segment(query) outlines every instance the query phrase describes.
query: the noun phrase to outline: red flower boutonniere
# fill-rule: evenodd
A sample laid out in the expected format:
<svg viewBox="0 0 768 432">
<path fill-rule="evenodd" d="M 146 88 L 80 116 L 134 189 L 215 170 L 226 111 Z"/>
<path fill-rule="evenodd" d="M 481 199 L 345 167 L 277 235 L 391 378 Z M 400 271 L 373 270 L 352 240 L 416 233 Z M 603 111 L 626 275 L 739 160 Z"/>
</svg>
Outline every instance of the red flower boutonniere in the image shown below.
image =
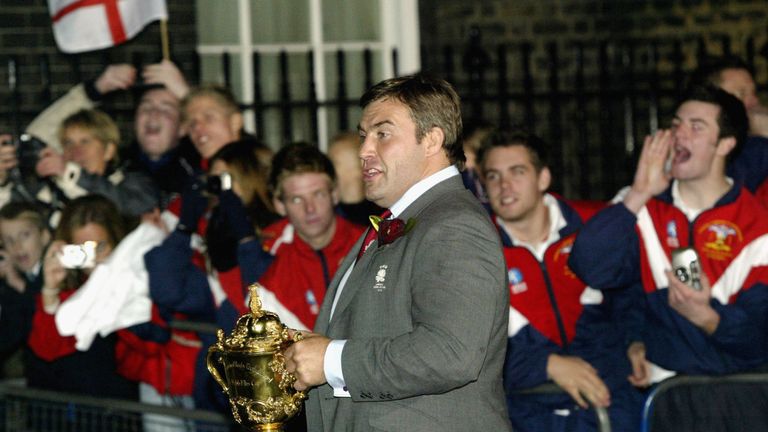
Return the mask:
<svg viewBox="0 0 768 432">
<path fill-rule="evenodd" d="M 378 232 L 378 245 L 380 246 L 391 243 L 406 234 L 415 226 L 416 222 L 415 218 L 409 218 L 406 223 L 401 219 L 397 218 L 391 219 L 383 219 L 378 216 L 370 216 L 370 220 L 373 227 Z"/>
</svg>

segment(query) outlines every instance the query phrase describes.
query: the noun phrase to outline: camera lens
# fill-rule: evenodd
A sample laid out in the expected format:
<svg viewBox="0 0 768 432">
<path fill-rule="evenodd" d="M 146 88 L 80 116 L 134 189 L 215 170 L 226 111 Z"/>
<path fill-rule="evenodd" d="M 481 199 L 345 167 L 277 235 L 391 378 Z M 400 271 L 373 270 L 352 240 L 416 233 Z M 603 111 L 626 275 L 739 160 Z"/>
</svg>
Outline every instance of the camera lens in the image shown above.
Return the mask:
<svg viewBox="0 0 768 432">
<path fill-rule="evenodd" d="M 681 282 L 686 283 L 688 282 L 689 278 L 688 272 L 684 268 L 680 267 L 675 269 L 675 272 L 676 276 Z"/>
</svg>

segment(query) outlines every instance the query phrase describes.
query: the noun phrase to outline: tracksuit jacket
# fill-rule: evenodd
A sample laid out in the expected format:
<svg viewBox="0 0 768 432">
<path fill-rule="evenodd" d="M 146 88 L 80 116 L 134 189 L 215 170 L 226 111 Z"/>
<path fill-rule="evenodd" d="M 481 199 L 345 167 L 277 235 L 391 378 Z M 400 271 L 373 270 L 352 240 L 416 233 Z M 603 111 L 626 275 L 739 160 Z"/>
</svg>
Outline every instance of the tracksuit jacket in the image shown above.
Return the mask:
<svg viewBox="0 0 768 432">
<path fill-rule="evenodd" d="M 570 256 L 570 265 L 574 272 L 593 287 L 604 289 L 640 281 L 643 285 L 638 297 L 645 299 L 634 306 L 642 313 L 633 339 L 645 342 L 647 359 L 666 370 L 688 374 L 724 374 L 747 370 L 768 361 L 768 225 L 768 211 L 745 189 L 737 183 L 712 208 L 701 212 L 692 222 L 673 204 L 672 187 L 646 204 L 637 217 L 621 203 L 606 208 L 589 221 L 579 234 Z M 693 246 L 700 259 L 701 267 L 712 285 L 711 305 L 720 316 L 720 322 L 714 333 L 709 335 L 668 306 L 668 280 L 663 270 L 670 268 L 671 253 L 674 248 Z"/>
<path fill-rule="evenodd" d="M 342 261 L 365 229 L 348 221 L 340 216 L 336 216 L 336 225 L 334 235 L 329 244 L 321 250 L 315 250 L 296 234 L 293 226 L 285 219 L 272 224 L 264 230 L 265 246 L 274 256 L 274 260 L 260 280 L 261 284 L 275 295 L 276 299 L 287 309 L 308 329 L 312 329 L 328 286 Z"/>
<path fill-rule="evenodd" d="M 574 275 L 568 267 L 567 262 L 575 236 L 582 223 L 581 215 L 565 202 L 548 195 L 545 201 L 551 213 L 560 213 L 559 217 L 549 219 L 562 221 L 559 237 L 548 245 L 541 261 L 528 247 L 516 244 L 498 224 L 508 269 L 510 296 L 509 338 L 504 373 L 504 380 L 509 412 L 515 430 L 530 431 L 596 431 L 597 425 L 595 412 L 581 410 L 568 394 L 523 394 L 519 391 L 548 382 L 546 366 L 550 354 L 580 357 L 595 367 L 610 390 L 612 404 L 609 412 L 613 428 L 619 430 L 638 429 L 640 414 L 639 396 L 627 381 L 631 368 L 625 354 L 624 331 L 619 322 L 622 298 L 613 293 L 605 294 L 589 287 Z M 593 210 L 585 205 L 582 215 Z"/>
</svg>

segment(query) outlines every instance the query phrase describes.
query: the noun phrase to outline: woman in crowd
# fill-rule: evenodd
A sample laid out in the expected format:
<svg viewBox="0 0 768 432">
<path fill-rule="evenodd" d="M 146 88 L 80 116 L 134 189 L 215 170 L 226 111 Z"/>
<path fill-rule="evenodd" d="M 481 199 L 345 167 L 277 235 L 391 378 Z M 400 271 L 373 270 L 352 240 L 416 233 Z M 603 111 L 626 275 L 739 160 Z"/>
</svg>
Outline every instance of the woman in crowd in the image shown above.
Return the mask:
<svg viewBox="0 0 768 432">
<path fill-rule="evenodd" d="M 83 393 L 90 395 L 127 399 L 137 399 L 136 386 L 118 374 L 115 357 L 116 336 L 97 337 L 87 351 L 78 351 L 75 347 L 75 338 L 71 336 L 64 337 L 59 334 L 54 319 L 57 309 L 84 284 L 95 267 L 104 262 L 125 235 L 124 222 L 115 205 L 111 200 L 99 195 L 87 195 L 72 200 L 64 210 L 53 241 L 47 251 L 43 263 L 43 282 L 42 289 L 36 300 L 30 335 L 28 339 L 29 353 L 26 366 L 26 373 L 29 386 L 57 391 Z M 76 255 L 64 255 L 71 247 L 79 248 Z M 79 260 L 67 260 L 68 256 Z"/>
<path fill-rule="evenodd" d="M 181 209 L 178 226 L 163 243 L 145 255 L 145 261 L 149 275 L 151 297 L 160 309 L 172 313 L 182 311 L 199 315 L 212 311 L 218 326 L 230 332 L 237 317 L 246 311 L 244 287 L 260 278 L 271 260 L 271 256 L 263 250 L 258 234 L 262 228 L 277 219 L 267 195 L 265 168 L 257 160 L 254 142 L 246 140 L 226 145 L 209 158 L 210 168 L 206 182 L 190 186 L 182 196 Z M 204 363 L 204 349 L 197 358 L 194 395 L 196 406 L 200 408 L 218 408 L 212 397 L 220 392 L 208 375 Z M 200 335 L 205 349 L 213 340 L 213 335 Z M 202 241 L 206 248 L 196 248 L 197 241 Z M 190 305 L 200 308 L 191 311 Z"/>
</svg>

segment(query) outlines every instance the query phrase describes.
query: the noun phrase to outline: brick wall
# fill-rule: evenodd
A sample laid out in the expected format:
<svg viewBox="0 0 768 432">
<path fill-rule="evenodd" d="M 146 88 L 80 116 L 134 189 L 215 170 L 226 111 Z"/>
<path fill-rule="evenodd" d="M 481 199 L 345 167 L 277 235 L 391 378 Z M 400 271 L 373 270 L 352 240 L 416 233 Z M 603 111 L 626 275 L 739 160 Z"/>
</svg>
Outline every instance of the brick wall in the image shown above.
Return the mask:
<svg viewBox="0 0 768 432">
<path fill-rule="evenodd" d="M 684 88 L 686 75 L 696 67 L 701 53 L 722 55 L 726 49 L 753 62 L 759 87 L 765 97 L 768 79 L 768 6 L 764 0 L 483 0 L 471 2 L 460 0 L 420 0 L 424 69 L 446 77 L 456 85 L 463 99 L 465 121 L 484 120 L 493 123 L 521 124 L 531 129 L 550 143 L 555 174 L 554 190 L 572 197 L 600 199 L 610 198 L 618 188 L 630 182 L 643 137 L 657 127 L 666 127 L 680 89 Z M 499 46 L 505 49 L 506 63 L 499 61 Z M 523 66 L 527 54 L 530 59 L 527 80 Z M 499 64 L 506 64 L 506 70 L 499 72 Z"/>
<path fill-rule="evenodd" d="M 480 28 L 483 42 L 491 46 L 501 42 L 514 43 L 524 40 L 532 41 L 540 52 L 546 43 L 556 41 L 561 43 L 616 38 L 678 38 L 697 41 L 702 38 L 709 52 L 722 53 L 722 41 L 724 37 L 731 39 L 734 54 L 746 55 L 744 47 L 750 37 L 754 37 L 755 47 L 764 51 L 755 63 L 760 82 L 768 80 L 766 55 L 768 6 L 764 0 L 523 0 L 483 0 L 472 2 L 460 0 L 420 0 L 422 42 L 427 49 L 435 49 L 445 45 L 466 44 L 471 28 Z M 685 58 L 689 67 L 695 66 L 695 52 L 688 51 Z M 543 54 L 536 58 L 535 64 L 546 64 Z"/>
<path fill-rule="evenodd" d="M 49 102 L 64 93 L 73 85 L 82 80 L 96 77 L 107 64 L 124 62 L 144 64 L 156 62 L 162 58 L 160 42 L 160 25 L 156 22 L 149 25 L 133 39 L 119 46 L 94 52 L 75 55 L 67 55 L 60 52 L 55 45 L 46 0 L 0 0 L 0 131 L 13 131 L 16 122 L 12 115 L 12 105 L 17 102 L 22 114 L 18 121 L 22 128 Z M 171 45 L 171 56 L 185 73 L 195 80 L 196 60 L 194 53 L 196 43 L 195 12 L 194 2 L 187 0 L 167 0 L 169 15 L 168 25 Z M 131 119 L 132 96 L 126 93 L 110 99 L 101 107 L 116 117 L 128 138 L 130 133 L 126 125 Z M 18 99 L 9 90 L 8 62 L 12 59 L 16 60 Z M 51 84 L 49 94 L 43 79 L 41 60 L 44 56 L 48 60 Z"/>
</svg>

